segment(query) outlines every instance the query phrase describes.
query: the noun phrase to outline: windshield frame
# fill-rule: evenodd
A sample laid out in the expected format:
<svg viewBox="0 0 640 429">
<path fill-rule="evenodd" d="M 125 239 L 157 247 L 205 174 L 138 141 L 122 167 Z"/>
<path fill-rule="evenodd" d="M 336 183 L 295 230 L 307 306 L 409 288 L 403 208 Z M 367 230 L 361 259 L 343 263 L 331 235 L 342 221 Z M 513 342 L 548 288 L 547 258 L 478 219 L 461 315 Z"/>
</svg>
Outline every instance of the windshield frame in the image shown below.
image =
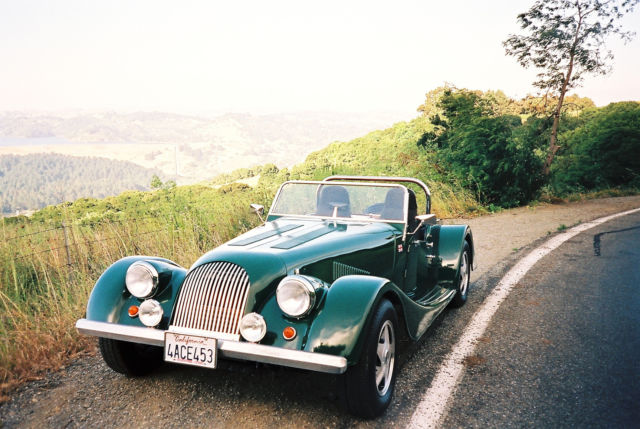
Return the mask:
<svg viewBox="0 0 640 429">
<path fill-rule="evenodd" d="M 408 191 L 404 185 L 396 183 L 384 183 L 333 181 L 329 182 L 323 181 L 313 181 L 291 180 L 283 183 L 279 188 L 274 198 L 267 216 L 267 222 L 282 217 L 290 217 L 306 219 L 322 220 L 363 223 L 369 222 L 393 224 L 403 225 L 403 230 L 406 234 L 409 198 Z M 393 188 L 402 189 L 403 193 L 403 220 L 391 219 L 382 219 L 359 217 L 350 217 L 311 215 L 307 215 L 287 213 L 276 213 L 273 209 L 284 188 L 291 184 L 300 184 L 317 185 L 319 190 L 323 186 L 351 186 L 362 187 Z"/>
<path fill-rule="evenodd" d="M 341 175 L 332 175 L 322 180 L 325 181 L 357 181 L 381 183 L 412 183 L 418 185 L 424 192 L 426 200 L 425 214 L 431 214 L 431 193 L 427 185 L 422 181 L 416 178 L 399 176 L 363 176 Z"/>
</svg>

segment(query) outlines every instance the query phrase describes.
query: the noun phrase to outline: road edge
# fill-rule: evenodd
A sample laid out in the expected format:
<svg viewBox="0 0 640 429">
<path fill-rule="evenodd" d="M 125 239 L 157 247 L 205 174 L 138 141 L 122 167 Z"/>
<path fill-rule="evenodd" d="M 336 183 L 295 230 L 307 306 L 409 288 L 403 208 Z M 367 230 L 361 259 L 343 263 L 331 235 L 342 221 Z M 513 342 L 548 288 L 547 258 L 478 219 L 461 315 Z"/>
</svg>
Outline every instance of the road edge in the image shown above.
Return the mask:
<svg viewBox="0 0 640 429">
<path fill-rule="evenodd" d="M 437 428 L 439 424 L 446 415 L 450 406 L 451 399 L 464 372 L 464 359 L 472 354 L 479 339 L 484 333 L 493 316 L 514 287 L 539 260 L 571 238 L 583 232 L 616 218 L 639 212 L 640 208 L 635 208 L 596 219 L 576 226 L 549 239 L 529 253 L 514 265 L 503 277 L 473 316 L 461 337 L 444 360 L 433 379 L 431 384 L 423 396 L 416 408 L 407 427 L 413 429 L 428 429 Z"/>
</svg>

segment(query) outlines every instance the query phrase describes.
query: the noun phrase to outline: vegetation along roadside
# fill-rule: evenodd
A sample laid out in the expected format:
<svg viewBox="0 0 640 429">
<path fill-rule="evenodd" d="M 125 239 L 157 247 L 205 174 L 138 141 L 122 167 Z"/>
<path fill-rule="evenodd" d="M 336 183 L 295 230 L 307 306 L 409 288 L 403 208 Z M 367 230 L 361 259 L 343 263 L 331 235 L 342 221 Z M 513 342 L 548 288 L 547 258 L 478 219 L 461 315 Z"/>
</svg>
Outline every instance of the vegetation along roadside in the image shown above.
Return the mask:
<svg viewBox="0 0 640 429">
<path fill-rule="evenodd" d="M 448 86 L 429 92 L 419 117 L 344 143 L 335 143 L 308 156 L 306 161 L 289 169 L 279 169 L 273 164 L 239 170 L 204 184 L 178 187 L 155 178 L 150 192 L 131 191 L 105 199 L 81 199 L 40 210 L 30 217 L 3 218 L 0 252 L 0 383 L 5 394 L 17 382 L 37 376 L 45 370 L 60 367 L 76 354 L 92 352 L 93 343 L 76 335 L 74 321 L 82 316 L 90 288 L 106 267 L 121 257 L 132 254 L 151 254 L 166 257 L 187 267 L 204 252 L 256 225 L 258 220 L 247 207 L 252 201 L 268 206 L 279 184 L 288 179 L 321 179 L 332 174 L 359 174 L 413 176 L 425 181 L 432 189 L 436 214 L 441 218 L 470 216 L 542 200 L 555 201 L 585 195 L 620 195 L 636 193 L 640 187 L 640 104 L 634 102 L 616 103 L 597 109 L 590 100 L 573 96 L 565 106 L 558 136 L 559 148 L 548 178 L 541 174 L 551 122 L 542 107 L 544 100 L 533 97 L 515 102 L 500 92 L 471 91 Z M 252 177 L 254 186 L 241 183 Z"/>
</svg>

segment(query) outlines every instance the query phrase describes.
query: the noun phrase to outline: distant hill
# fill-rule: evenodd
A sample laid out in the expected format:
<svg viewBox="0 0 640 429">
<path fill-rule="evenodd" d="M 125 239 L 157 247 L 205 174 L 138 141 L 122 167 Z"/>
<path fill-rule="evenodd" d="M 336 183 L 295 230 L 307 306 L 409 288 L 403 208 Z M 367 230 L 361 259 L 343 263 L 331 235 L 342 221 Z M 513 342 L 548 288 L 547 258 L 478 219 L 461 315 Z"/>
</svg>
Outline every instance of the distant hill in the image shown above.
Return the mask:
<svg viewBox="0 0 640 429">
<path fill-rule="evenodd" d="M 129 160 L 145 167 L 161 169 L 166 175 L 174 175 L 177 161 L 178 183 L 191 183 L 211 178 L 219 174 L 236 169 L 270 162 L 282 167 L 303 161 L 306 155 L 332 142 L 348 140 L 362 135 L 373 129 L 385 128 L 400 119 L 397 114 L 386 113 L 366 114 L 311 112 L 261 115 L 243 114 L 227 114 L 211 118 L 154 112 L 124 113 L 103 113 L 68 115 L 46 115 L 12 112 L 0 113 L 0 154 L 24 154 L 52 152 L 78 156 L 96 155 L 113 159 Z"/>
<path fill-rule="evenodd" d="M 64 201 L 73 201 L 82 197 L 103 198 L 107 196 L 116 195 L 126 190 L 148 190 L 154 171 L 126 161 L 118 161 L 93 157 L 75 157 L 56 154 L 34 154 L 21 156 L 13 155 L 0 155 L 0 211 L 4 213 L 13 213 L 17 210 L 37 209 Z"/>
</svg>

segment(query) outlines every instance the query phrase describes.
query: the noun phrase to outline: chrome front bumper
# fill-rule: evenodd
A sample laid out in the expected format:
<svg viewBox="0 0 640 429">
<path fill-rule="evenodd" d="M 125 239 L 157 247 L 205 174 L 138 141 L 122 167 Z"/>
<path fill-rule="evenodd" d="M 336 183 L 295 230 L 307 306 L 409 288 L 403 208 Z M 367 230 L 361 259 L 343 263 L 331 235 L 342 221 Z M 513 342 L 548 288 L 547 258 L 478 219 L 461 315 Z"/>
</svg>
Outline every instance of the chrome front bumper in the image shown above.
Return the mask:
<svg viewBox="0 0 640 429">
<path fill-rule="evenodd" d="M 218 350 L 221 356 L 225 358 L 254 361 L 328 373 L 340 374 L 345 372 L 347 367 L 347 360 L 343 357 L 319 353 L 288 349 L 245 342 L 241 342 L 222 339 L 218 339 Z M 159 329 L 138 327 L 80 319 L 76 323 L 77 330 L 82 334 L 163 347 L 165 331 Z"/>
</svg>

